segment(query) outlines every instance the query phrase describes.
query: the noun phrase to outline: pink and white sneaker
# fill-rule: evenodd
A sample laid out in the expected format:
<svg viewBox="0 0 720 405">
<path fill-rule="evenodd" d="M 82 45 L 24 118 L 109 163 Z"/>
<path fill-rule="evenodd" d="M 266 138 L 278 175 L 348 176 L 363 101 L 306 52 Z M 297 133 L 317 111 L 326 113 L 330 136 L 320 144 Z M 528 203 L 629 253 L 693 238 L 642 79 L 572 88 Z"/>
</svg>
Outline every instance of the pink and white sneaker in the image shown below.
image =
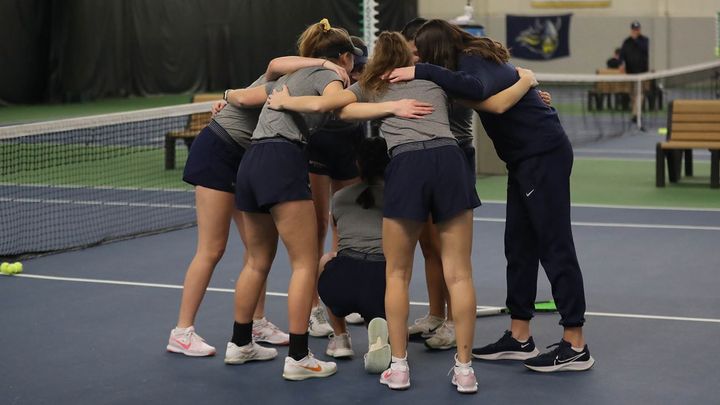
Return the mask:
<svg viewBox="0 0 720 405">
<path fill-rule="evenodd" d="M 264 317 L 262 319 L 253 321 L 252 334 L 252 339 L 256 342 L 267 343 L 275 345 L 289 345 L 289 335 L 281 330 L 275 325 Z"/>
<path fill-rule="evenodd" d="M 217 352 L 213 346 L 208 345 L 202 337 L 195 333 L 194 327 L 191 326 L 186 328 L 175 328 L 171 331 L 167 347 L 166 347 L 169 352 L 178 353 L 194 357 L 212 356 Z"/>
<path fill-rule="evenodd" d="M 406 361 L 393 361 L 388 369 L 381 374 L 380 383 L 385 385 L 394 390 L 404 390 L 410 387 L 409 367 Z"/>
<path fill-rule="evenodd" d="M 456 387 L 458 392 L 463 393 L 476 393 L 478 389 L 478 385 L 471 362 L 465 363 L 460 363 L 457 359 L 457 353 L 455 356 L 455 365 L 448 374 L 453 373 L 451 383 Z"/>
</svg>

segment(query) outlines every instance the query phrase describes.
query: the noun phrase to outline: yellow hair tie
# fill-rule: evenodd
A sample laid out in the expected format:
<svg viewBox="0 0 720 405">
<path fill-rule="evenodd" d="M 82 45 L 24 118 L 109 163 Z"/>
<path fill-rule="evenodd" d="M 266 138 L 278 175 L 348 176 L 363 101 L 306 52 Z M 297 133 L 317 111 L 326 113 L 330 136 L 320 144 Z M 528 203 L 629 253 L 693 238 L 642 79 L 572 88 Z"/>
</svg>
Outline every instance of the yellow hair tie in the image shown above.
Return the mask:
<svg viewBox="0 0 720 405">
<path fill-rule="evenodd" d="M 323 25 L 323 31 L 326 32 L 331 30 L 331 26 L 327 18 L 323 18 L 319 23 Z"/>
</svg>

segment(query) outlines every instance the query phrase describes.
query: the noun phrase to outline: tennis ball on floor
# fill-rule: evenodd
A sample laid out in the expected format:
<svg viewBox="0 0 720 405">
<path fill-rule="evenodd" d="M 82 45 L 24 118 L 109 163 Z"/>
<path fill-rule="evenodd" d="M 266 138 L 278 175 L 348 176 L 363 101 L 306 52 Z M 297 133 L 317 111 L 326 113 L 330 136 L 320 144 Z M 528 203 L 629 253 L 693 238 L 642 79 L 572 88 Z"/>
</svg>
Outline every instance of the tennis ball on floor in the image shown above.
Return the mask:
<svg viewBox="0 0 720 405">
<path fill-rule="evenodd" d="M 667 128 L 661 127 L 662 128 L 658 128 L 658 135 L 667 135 Z"/>
<path fill-rule="evenodd" d="M 22 273 L 23 269 L 23 266 L 21 262 L 16 262 L 9 265 L 12 274 L 14 274 Z"/>
<path fill-rule="evenodd" d="M 6 262 L 2 262 L 4 263 L 0 264 L 0 273 L 3 274 L 7 275 L 11 274 L 10 265 L 10 264 Z"/>
</svg>

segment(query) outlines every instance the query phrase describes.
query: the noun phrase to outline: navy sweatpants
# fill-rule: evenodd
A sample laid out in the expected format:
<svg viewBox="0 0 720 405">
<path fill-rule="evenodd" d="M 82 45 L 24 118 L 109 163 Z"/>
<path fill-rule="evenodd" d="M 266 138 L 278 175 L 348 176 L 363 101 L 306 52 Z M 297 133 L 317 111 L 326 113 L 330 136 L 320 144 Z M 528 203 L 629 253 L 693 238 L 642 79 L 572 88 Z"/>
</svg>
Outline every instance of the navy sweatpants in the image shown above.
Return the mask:
<svg viewBox="0 0 720 405">
<path fill-rule="evenodd" d="M 584 325 L 585 301 L 582 273 L 579 266 L 573 241 L 570 218 L 570 197 L 569 182 L 573 161 L 572 147 L 568 143 L 547 153 L 529 158 L 508 167 L 509 171 L 507 194 L 507 218 L 505 232 L 505 253 L 507 261 L 507 305 L 513 319 L 530 320 L 533 315 L 537 289 L 538 263 L 542 264 L 551 284 L 553 297 L 561 315 L 560 324 L 567 327 L 575 327 Z"/>
</svg>

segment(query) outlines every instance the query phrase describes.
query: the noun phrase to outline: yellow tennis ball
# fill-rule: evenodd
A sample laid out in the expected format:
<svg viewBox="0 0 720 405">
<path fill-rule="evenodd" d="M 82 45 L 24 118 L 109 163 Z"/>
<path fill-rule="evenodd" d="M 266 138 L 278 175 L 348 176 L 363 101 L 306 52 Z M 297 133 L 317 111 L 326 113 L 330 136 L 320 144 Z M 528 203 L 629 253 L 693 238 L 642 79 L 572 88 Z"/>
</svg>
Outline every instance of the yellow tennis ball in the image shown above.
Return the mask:
<svg viewBox="0 0 720 405">
<path fill-rule="evenodd" d="M 21 262 L 15 262 L 10 265 L 12 273 L 15 274 L 22 273 L 23 269 L 23 266 Z"/>
<path fill-rule="evenodd" d="M 10 264 L 6 262 L 2 262 L 4 263 L 0 264 L 0 273 L 8 275 L 9 274 L 11 274 L 10 265 Z"/>
<path fill-rule="evenodd" d="M 658 134 L 661 135 L 667 135 L 667 128 L 661 127 L 662 128 L 658 128 Z"/>
</svg>

